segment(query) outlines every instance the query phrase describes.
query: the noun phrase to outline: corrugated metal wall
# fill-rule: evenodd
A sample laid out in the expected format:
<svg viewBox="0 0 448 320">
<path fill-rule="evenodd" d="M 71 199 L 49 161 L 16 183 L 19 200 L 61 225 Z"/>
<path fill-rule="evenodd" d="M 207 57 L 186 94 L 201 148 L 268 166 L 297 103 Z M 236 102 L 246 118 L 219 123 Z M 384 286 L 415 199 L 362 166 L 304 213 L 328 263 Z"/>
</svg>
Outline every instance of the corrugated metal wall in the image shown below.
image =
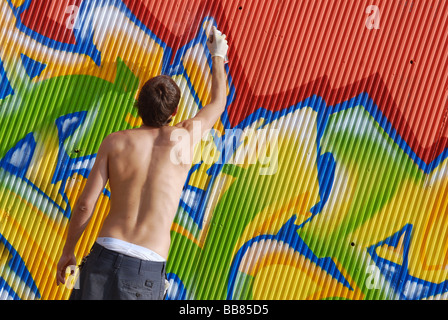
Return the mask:
<svg viewBox="0 0 448 320">
<path fill-rule="evenodd" d="M 272 0 L 205 0 L 201 1 L 123 0 L 88 1 L 84 0 L 1 0 L 0 9 L 0 297 L 4 299 L 67 299 L 70 289 L 55 285 L 55 270 L 71 211 L 84 185 L 101 140 L 110 132 L 137 127 L 141 122 L 131 105 L 141 84 L 158 73 L 170 74 L 182 89 L 182 99 L 175 123 L 192 116 L 209 100 L 211 59 L 205 45 L 207 28 L 213 23 L 226 34 L 230 45 L 227 69 L 229 82 L 227 110 L 215 127 L 214 141 L 207 146 L 217 157 L 192 166 L 172 229 L 172 244 L 167 271 L 171 284 L 168 299 L 446 299 L 448 294 L 447 100 L 448 94 L 447 71 L 448 1 Z M 251 131 L 264 129 L 276 132 L 277 144 L 256 155 L 255 162 L 233 163 L 226 157 L 219 161 L 225 145 Z M 79 258 L 89 250 L 108 210 L 110 191 L 106 188 L 98 203 L 95 215 L 77 249 Z M 276 170 L 267 174 L 259 174 L 267 157 Z"/>
</svg>

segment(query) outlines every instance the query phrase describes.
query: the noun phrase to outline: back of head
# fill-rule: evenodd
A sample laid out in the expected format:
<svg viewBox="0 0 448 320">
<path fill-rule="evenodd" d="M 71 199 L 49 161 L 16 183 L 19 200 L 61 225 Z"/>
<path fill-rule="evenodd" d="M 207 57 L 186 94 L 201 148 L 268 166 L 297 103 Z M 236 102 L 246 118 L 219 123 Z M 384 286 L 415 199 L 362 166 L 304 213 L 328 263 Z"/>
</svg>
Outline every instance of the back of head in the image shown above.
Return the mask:
<svg viewBox="0 0 448 320">
<path fill-rule="evenodd" d="M 138 96 L 135 106 L 138 110 L 138 114 L 142 118 L 144 125 L 152 127 L 161 127 L 171 122 L 171 117 L 176 110 L 180 99 L 180 90 L 176 83 L 169 76 L 163 75 L 159 75 L 147 81 L 143 86 Z"/>
</svg>

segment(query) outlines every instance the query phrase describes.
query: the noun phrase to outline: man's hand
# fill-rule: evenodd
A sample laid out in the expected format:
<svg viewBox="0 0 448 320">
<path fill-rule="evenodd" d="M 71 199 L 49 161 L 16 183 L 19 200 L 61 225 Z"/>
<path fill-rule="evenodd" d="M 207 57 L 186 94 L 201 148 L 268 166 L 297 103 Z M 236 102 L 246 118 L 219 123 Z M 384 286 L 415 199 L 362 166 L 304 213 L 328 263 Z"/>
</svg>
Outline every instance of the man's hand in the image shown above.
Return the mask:
<svg viewBox="0 0 448 320">
<path fill-rule="evenodd" d="M 74 254 L 67 254 L 63 253 L 57 265 L 57 266 L 56 284 L 59 285 L 60 283 L 65 284 L 65 279 L 66 271 L 67 267 L 76 265 L 76 258 Z M 72 270 L 72 275 L 74 272 L 74 270 Z"/>
<path fill-rule="evenodd" d="M 228 46 L 225 33 L 223 34 L 213 26 L 212 31 L 212 33 L 209 37 L 207 41 L 207 46 L 210 52 L 212 57 L 217 56 L 222 57 L 225 61 L 228 48 Z"/>
</svg>

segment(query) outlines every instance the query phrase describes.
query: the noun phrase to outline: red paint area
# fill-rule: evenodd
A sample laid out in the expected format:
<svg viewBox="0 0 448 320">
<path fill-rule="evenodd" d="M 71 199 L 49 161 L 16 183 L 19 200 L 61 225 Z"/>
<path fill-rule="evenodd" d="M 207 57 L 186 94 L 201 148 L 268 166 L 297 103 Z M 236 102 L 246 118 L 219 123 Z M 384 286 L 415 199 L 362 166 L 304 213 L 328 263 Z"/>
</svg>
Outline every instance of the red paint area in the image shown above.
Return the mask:
<svg viewBox="0 0 448 320">
<path fill-rule="evenodd" d="M 195 37 L 198 26 L 204 17 L 211 16 L 215 18 L 220 29 L 227 34 L 229 43 L 229 66 L 236 90 L 236 98 L 228 111 L 231 124 L 236 124 L 260 107 L 274 111 L 287 107 L 315 94 L 323 97 L 329 106 L 349 99 L 362 92 L 367 92 L 401 136 L 421 159 L 429 163 L 448 146 L 448 129 L 443 124 L 448 92 L 446 61 L 448 50 L 447 44 L 448 26 L 444 21 L 443 13 L 448 11 L 448 3 L 435 1 L 395 1 L 379 1 L 375 4 L 380 8 L 380 30 L 367 30 L 365 22 L 373 13 L 365 11 L 370 1 L 275 1 L 214 1 L 214 6 L 211 1 L 173 1 L 164 9 L 150 1 L 124 1 L 147 26 L 171 47 L 177 49 Z"/>
<path fill-rule="evenodd" d="M 122 0 L 136 17 L 169 46 L 174 52 L 196 36 L 203 18 L 210 16 L 216 20 L 219 28 L 226 34 L 229 44 L 229 66 L 236 92 L 235 100 L 227 111 L 232 125 L 236 124 L 260 107 L 274 111 L 290 106 L 312 95 L 322 96 L 328 105 L 333 105 L 349 99 L 363 92 L 367 92 L 400 135 L 421 159 L 429 163 L 448 146 L 448 129 L 443 120 L 446 116 L 448 89 L 447 74 L 448 42 L 448 26 L 446 22 L 447 2 L 434 0 L 422 1 L 378 1 L 374 3 L 380 8 L 380 30 L 367 29 L 365 24 L 370 15 L 366 10 L 371 1 L 300 1 L 198 0 L 142 1 Z M 74 40 L 71 33 L 51 26 L 61 26 L 60 9 L 47 10 L 41 1 L 33 1 L 29 9 L 24 12 L 22 19 L 31 28 L 58 41 L 69 43 Z M 46 25 L 38 21 L 49 21 Z"/>
<path fill-rule="evenodd" d="M 67 28 L 67 21 L 70 17 L 70 12 L 66 13 L 67 6 L 73 5 L 80 6 L 82 0 L 38 0 L 40 1 L 33 0 L 28 7 L 21 15 L 21 22 L 30 29 L 42 35 L 59 42 L 70 44 L 75 44 L 76 42 L 72 29 Z"/>
</svg>

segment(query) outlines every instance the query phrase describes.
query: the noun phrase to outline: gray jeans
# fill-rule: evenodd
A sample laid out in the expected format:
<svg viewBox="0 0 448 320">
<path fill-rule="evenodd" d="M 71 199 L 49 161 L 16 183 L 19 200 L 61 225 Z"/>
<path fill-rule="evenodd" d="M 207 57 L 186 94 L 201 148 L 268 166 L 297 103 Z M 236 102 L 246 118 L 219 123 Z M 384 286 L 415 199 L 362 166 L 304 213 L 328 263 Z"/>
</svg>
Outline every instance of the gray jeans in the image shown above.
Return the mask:
<svg viewBox="0 0 448 320">
<path fill-rule="evenodd" d="M 80 266 L 79 285 L 79 289 L 73 289 L 69 300 L 159 300 L 164 299 L 166 274 L 165 273 L 165 262 L 148 261 L 124 255 L 108 249 L 95 242 L 90 253 L 83 261 Z"/>
</svg>

